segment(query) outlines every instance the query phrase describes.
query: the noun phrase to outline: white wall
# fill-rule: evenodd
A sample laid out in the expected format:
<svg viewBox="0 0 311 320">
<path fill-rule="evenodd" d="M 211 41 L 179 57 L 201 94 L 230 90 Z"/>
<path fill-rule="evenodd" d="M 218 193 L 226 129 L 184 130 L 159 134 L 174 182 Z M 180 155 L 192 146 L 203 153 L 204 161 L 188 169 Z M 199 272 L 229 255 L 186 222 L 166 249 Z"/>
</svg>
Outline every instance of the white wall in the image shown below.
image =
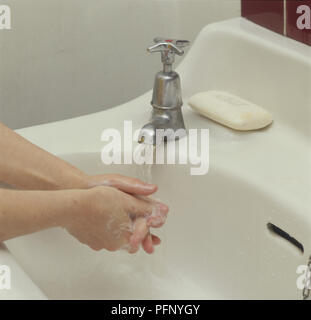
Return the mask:
<svg viewBox="0 0 311 320">
<path fill-rule="evenodd" d="M 9 4 L 12 11 L 12 30 L 0 30 L 0 120 L 12 128 L 18 128 L 95 112 L 123 103 L 143 93 L 152 87 L 154 75 L 160 68 L 160 58 L 158 54 L 150 55 L 146 53 L 146 47 L 151 44 L 154 36 L 180 37 L 193 40 L 202 27 L 208 23 L 240 15 L 240 0 L 60 0 L 0 0 L 0 4 Z"/>
</svg>

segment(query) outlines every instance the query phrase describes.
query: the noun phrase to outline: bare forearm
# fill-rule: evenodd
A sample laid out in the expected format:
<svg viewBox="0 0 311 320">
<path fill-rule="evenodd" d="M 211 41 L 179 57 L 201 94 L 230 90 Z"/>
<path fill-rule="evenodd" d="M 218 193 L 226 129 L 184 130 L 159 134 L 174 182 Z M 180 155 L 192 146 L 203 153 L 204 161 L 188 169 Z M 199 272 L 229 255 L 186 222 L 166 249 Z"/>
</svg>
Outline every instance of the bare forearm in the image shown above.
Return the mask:
<svg viewBox="0 0 311 320">
<path fill-rule="evenodd" d="M 77 190 L 59 191 L 21 191 L 0 189 L 0 242 L 16 237 L 53 227 L 63 226 L 71 212 L 75 211 L 81 198 L 83 195 L 82 191 Z"/>
<path fill-rule="evenodd" d="M 83 188 L 85 183 L 85 176 L 81 171 L 62 160 L 36 146 L 20 136 L 10 129 L 0 123 L 0 148 L 1 152 L 0 161 L 0 181 L 21 189 L 42 190 L 48 190 L 78 188 Z"/>
</svg>

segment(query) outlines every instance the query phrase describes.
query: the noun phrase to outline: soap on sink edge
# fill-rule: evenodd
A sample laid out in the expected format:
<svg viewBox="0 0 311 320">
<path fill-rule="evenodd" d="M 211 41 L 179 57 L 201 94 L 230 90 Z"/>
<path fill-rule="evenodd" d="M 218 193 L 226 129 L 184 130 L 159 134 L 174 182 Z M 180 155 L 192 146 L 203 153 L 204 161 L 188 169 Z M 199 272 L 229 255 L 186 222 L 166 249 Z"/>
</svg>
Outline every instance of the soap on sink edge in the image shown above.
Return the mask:
<svg viewBox="0 0 311 320">
<path fill-rule="evenodd" d="M 265 127 L 272 123 L 273 119 L 271 114 L 263 108 L 253 103 L 229 93 L 220 91 L 209 91 L 196 94 L 189 99 L 188 104 L 195 110 L 202 115 L 207 117 L 221 124 L 236 130 L 245 131 L 260 129 Z"/>
</svg>

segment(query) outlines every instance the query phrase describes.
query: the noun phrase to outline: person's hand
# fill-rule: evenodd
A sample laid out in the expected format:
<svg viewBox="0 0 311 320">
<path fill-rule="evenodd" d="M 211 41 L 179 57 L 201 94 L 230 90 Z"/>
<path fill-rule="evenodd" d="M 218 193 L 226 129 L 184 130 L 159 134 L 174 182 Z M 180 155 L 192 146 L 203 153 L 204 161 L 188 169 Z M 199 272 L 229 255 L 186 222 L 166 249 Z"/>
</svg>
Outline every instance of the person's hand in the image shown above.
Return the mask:
<svg viewBox="0 0 311 320">
<path fill-rule="evenodd" d="M 150 227 L 160 227 L 164 224 L 169 208 L 165 205 L 147 198 L 138 198 L 111 187 L 95 187 L 79 193 L 79 198 L 75 202 L 75 209 L 66 218 L 63 224 L 67 231 L 81 242 L 96 250 L 106 249 L 110 251 L 115 251 L 121 249 L 126 249 L 131 253 L 137 252 L 141 244 L 147 253 L 154 252 L 154 245 L 160 244 L 160 240 L 157 236 L 150 234 Z M 140 189 L 137 186 L 135 190 Z M 126 189 L 129 191 L 133 189 Z"/>
<path fill-rule="evenodd" d="M 157 190 L 157 186 L 153 184 L 149 184 L 142 181 L 138 179 L 117 174 L 104 174 L 102 175 L 85 175 L 84 178 L 86 188 L 90 188 L 98 186 L 108 186 L 116 188 L 126 193 L 135 195 L 148 196 L 156 192 Z"/>
</svg>

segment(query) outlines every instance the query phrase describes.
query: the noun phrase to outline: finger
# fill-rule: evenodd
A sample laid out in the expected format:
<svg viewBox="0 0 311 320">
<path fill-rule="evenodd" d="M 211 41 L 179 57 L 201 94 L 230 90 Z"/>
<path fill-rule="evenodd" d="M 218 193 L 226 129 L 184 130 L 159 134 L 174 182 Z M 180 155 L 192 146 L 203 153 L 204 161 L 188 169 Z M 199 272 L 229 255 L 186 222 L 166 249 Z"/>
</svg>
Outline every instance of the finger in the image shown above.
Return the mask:
<svg viewBox="0 0 311 320">
<path fill-rule="evenodd" d="M 160 204 L 156 203 L 154 206 L 154 209 L 150 217 L 148 217 L 147 222 L 148 227 L 159 228 L 163 226 L 166 221 L 169 208 L 166 205 L 165 207 Z"/>
<path fill-rule="evenodd" d="M 102 176 L 102 184 L 104 185 L 108 185 L 112 187 L 114 187 L 124 192 L 132 194 L 141 195 L 145 195 L 147 196 L 152 194 L 156 192 L 157 190 L 157 186 L 153 184 L 146 183 L 138 179 L 121 175 L 113 174 L 111 175 L 106 175 Z M 98 178 L 99 180 L 100 182 L 100 178 Z"/>
<path fill-rule="evenodd" d="M 135 248 L 131 246 L 131 238 L 133 234 L 133 233 L 129 231 L 125 231 L 123 235 L 124 237 L 124 242 L 120 249 L 122 249 L 126 251 L 131 254 L 135 254 L 139 249 L 139 246 L 135 247 Z"/>
<path fill-rule="evenodd" d="M 152 238 L 150 232 L 149 232 L 145 238 L 142 243 L 142 246 L 146 253 L 151 254 L 155 251 L 154 250 Z"/>
<path fill-rule="evenodd" d="M 143 216 L 145 217 L 153 214 L 166 216 L 168 212 L 169 208 L 164 204 L 159 202 L 151 201 L 149 200 L 151 199 L 146 199 L 146 200 L 141 198 L 131 197 L 130 199 L 129 197 L 128 209 L 130 213 L 135 215 L 136 216 Z"/>
<path fill-rule="evenodd" d="M 167 214 L 160 214 L 154 215 L 152 214 L 147 220 L 147 226 L 150 228 L 158 228 L 162 227 L 165 223 L 167 218 Z"/>
<path fill-rule="evenodd" d="M 157 236 L 152 234 L 151 236 L 153 245 L 156 246 L 160 244 L 161 243 L 161 239 Z"/>
<path fill-rule="evenodd" d="M 137 253 L 139 249 L 139 246 L 134 248 L 135 247 L 133 247 L 130 245 L 128 245 L 127 249 L 128 253 L 133 254 Z"/>
<path fill-rule="evenodd" d="M 143 249 L 144 249 L 146 253 L 151 254 L 154 252 L 154 246 L 158 246 L 161 242 L 161 239 L 157 236 L 153 234 L 148 233 L 144 240 L 142 242 Z M 126 238 L 128 239 L 126 243 L 122 248 L 131 254 L 135 254 L 139 249 L 139 245 L 134 248 L 129 244 L 131 235 L 130 232 Z M 151 238 L 151 242 L 150 244 L 150 240 Z"/>
<path fill-rule="evenodd" d="M 135 220 L 133 230 L 133 234 L 130 239 L 130 245 L 133 249 L 134 250 L 139 249 L 140 245 L 144 239 L 147 235 L 149 231 L 146 222 L 144 218 L 139 218 Z"/>
</svg>

